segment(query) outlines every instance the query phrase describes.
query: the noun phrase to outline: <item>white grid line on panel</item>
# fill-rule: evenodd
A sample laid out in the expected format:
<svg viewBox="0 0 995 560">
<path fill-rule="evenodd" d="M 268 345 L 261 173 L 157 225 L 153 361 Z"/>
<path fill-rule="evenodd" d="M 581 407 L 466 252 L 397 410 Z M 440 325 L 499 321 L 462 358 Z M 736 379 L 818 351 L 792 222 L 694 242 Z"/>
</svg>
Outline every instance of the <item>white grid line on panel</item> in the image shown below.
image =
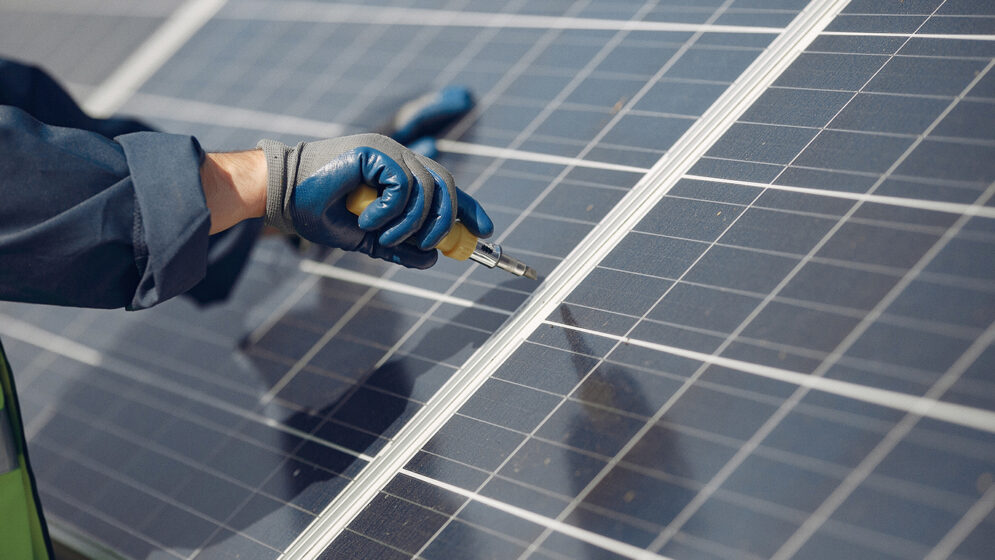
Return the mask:
<svg viewBox="0 0 995 560">
<path fill-rule="evenodd" d="M 164 64 L 205 24 L 220 10 L 227 0 L 188 0 L 180 7 L 102 83 L 88 96 L 83 105 L 87 112 L 96 116 L 106 116 L 112 114 Z"/>
<path fill-rule="evenodd" d="M 343 23 L 488 28 L 508 28 L 554 30 L 582 30 L 674 32 L 703 32 L 775 35 L 785 30 L 777 27 L 743 26 L 589 18 L 582 17 L 550 16 L 506 13 L 459 11 L 395 7 L 380 7 L 374 9 L 361 5 L 337 4 L 331 5 L 318 2 L 299 1 L 279 3 L 279 9 L 275 11 L 273 2 L 243 2 L 238 13 L 225 12 L 218 18 Z"/>
</svg>

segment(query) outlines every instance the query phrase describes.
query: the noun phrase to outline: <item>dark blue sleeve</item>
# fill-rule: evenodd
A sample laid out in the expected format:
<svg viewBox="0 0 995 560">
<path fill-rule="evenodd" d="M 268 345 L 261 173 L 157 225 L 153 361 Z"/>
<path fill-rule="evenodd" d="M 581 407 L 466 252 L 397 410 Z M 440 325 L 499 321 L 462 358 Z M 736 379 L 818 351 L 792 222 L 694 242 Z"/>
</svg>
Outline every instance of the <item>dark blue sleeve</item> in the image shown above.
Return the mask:
<svg viewBox="0 0 995 560">
<path fill-rule="evenodd" d="M 50 125 L 83 129 L 96 132 L 108 138 L 113 138 L 123 134 L 152 130 L 147 125 L 135 119 L 114 117 L 103 119 L 90 117 L 76 103 L 65 89 L 49 75 L 39 67 L 29 64 L 0 58 L 0 105 L 7 105 L 20 108 L 42 122 Z"/>
<path fill-rule="evenodd" d="M 91 131 L 45 125 L 19 108 L 0 105 L 0 299 L 74 306 L 145 308 L 188 290 L 205 276 L 210 218 L 200 183 L 199 170 L 204 154 L 194 137 L 150 132 L 129 133 L 112 140 Z"/>
<path fill-rule="evenodd" d="M 79 107 L 68 92 L 53 78 L 37 66 L 0 58 L 0 105 L 8 105 L 20 108 L 41 122 L 50 125 L 82 129 L 94 132 L 111 139 L 123 134 L 153 130 L 144 123 L 134 119 L 117 117 L 111 118 L 92 118 Z M 184 294 L 200 305 L 205 305 L 226 299 L 238 280 L 261 228 L 261 220 L 249 220 L 210 237 L 207 261 L 207 271 L 203 280 Z"/>
</svg>

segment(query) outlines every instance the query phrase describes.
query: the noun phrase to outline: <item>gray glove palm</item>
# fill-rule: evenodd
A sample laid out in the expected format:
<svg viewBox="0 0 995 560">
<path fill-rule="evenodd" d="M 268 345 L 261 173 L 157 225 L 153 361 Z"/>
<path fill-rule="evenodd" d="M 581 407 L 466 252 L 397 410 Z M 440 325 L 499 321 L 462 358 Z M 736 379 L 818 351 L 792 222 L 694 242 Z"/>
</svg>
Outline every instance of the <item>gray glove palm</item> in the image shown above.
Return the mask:
<svg viewBox="0 0 995 560">
<path fill-rule="evenodd" d="M 375 134 L 361 134 L 328 140 L 301 143 L 292 148 L 272 140 L 262 140 L 258 145 L 266 155 L 268 171 L 266 222 L 285 231 L 296 231 L 299 235 L 316 243 L 364 253 L 410 267 L 427 268 L 437 261 L 437 252 L 433 248 L 450 231 L 458 215 L 470 231 L 481 237 L 489 236 L 493 228 L 490 220 L 476 201 L 458 189 L 450 173 L 438 163 L 413 152 L 387 137 Z M 348 195 L 363 183 L 376 188 L 381 195 L 357 218 L 349 212 L 344 203 Z"/>
</svg>

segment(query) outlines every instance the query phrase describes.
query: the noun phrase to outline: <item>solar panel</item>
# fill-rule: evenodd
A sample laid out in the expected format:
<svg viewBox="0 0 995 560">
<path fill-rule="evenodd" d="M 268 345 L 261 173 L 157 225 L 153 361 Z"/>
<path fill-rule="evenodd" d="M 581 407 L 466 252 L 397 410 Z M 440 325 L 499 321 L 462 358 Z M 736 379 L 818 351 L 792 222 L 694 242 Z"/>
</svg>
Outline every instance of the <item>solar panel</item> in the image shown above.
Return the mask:
<svg viewBox="0 0 995 560">
<path fill-rule="evenodd" d="M 417 273 L 338 253 L 293 255 L 276 240 L 263 240 L 231 302 L 205 312 L 179 300 L 136 315 L 0 304 L 0 329 L 18 377 L 43 502 L 57 535 L 133 558 L 580 557 L 983 557 L 992 545 L 995 394 L 990 380 L 995 299 L 992 289 L 993 102 L 991 6 L 968 2 L 623 2 L 378 2 L 378 10 L 328 2 L 230 1 L 180 46 L 123 106 L 168 130 L 195 133 L 208 148 L 241 148 L 264 136 L 290 141 L 376 128 L 403 100 L 446 83 L 468 84 L 478 95 L 479 107 L 441 142 L 442 160 L 489 209 L 505 248 L 551 276 L 530 299 L 533 284 L 451 261 Z M 59 47 L 40 52 L 28 38 L 0 40 L 0 51 L 47 62 L 84 94 L 100 84 L 173 9 L 80 3 L 67 15 L 55 3 L 4 7 L 4 21 L 23 29 L 78 28 Z M 92 71 L 77 64 L 79 45 L 93 45 Z"/>
</svg>

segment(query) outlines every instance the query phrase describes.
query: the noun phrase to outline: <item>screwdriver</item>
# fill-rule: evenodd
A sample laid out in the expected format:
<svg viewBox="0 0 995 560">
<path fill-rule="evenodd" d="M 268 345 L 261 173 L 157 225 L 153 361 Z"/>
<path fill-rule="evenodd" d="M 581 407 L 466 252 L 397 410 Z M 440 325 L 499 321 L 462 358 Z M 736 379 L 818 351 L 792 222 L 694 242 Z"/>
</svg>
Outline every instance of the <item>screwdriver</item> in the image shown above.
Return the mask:
<svg viewBox="0 0 995 560">
<path fill-rule="evenodd" d="M 460 222 L 456 222 L 451 230 L 436 247 L 446 256 L 458 260 L 465 260 L 470 259 L 489 268 L 499 268 L 517 276 L 537 280 L 538 276 L 536 271 L 522 262 L 505 254 L 500 245 L 486 242 L 478 239 Z M 362 185 L 348 196 L 346 202 L 349 211 L 357 216 L 380 195 L 377 190 L 367 185 Z"/>
</svg>

